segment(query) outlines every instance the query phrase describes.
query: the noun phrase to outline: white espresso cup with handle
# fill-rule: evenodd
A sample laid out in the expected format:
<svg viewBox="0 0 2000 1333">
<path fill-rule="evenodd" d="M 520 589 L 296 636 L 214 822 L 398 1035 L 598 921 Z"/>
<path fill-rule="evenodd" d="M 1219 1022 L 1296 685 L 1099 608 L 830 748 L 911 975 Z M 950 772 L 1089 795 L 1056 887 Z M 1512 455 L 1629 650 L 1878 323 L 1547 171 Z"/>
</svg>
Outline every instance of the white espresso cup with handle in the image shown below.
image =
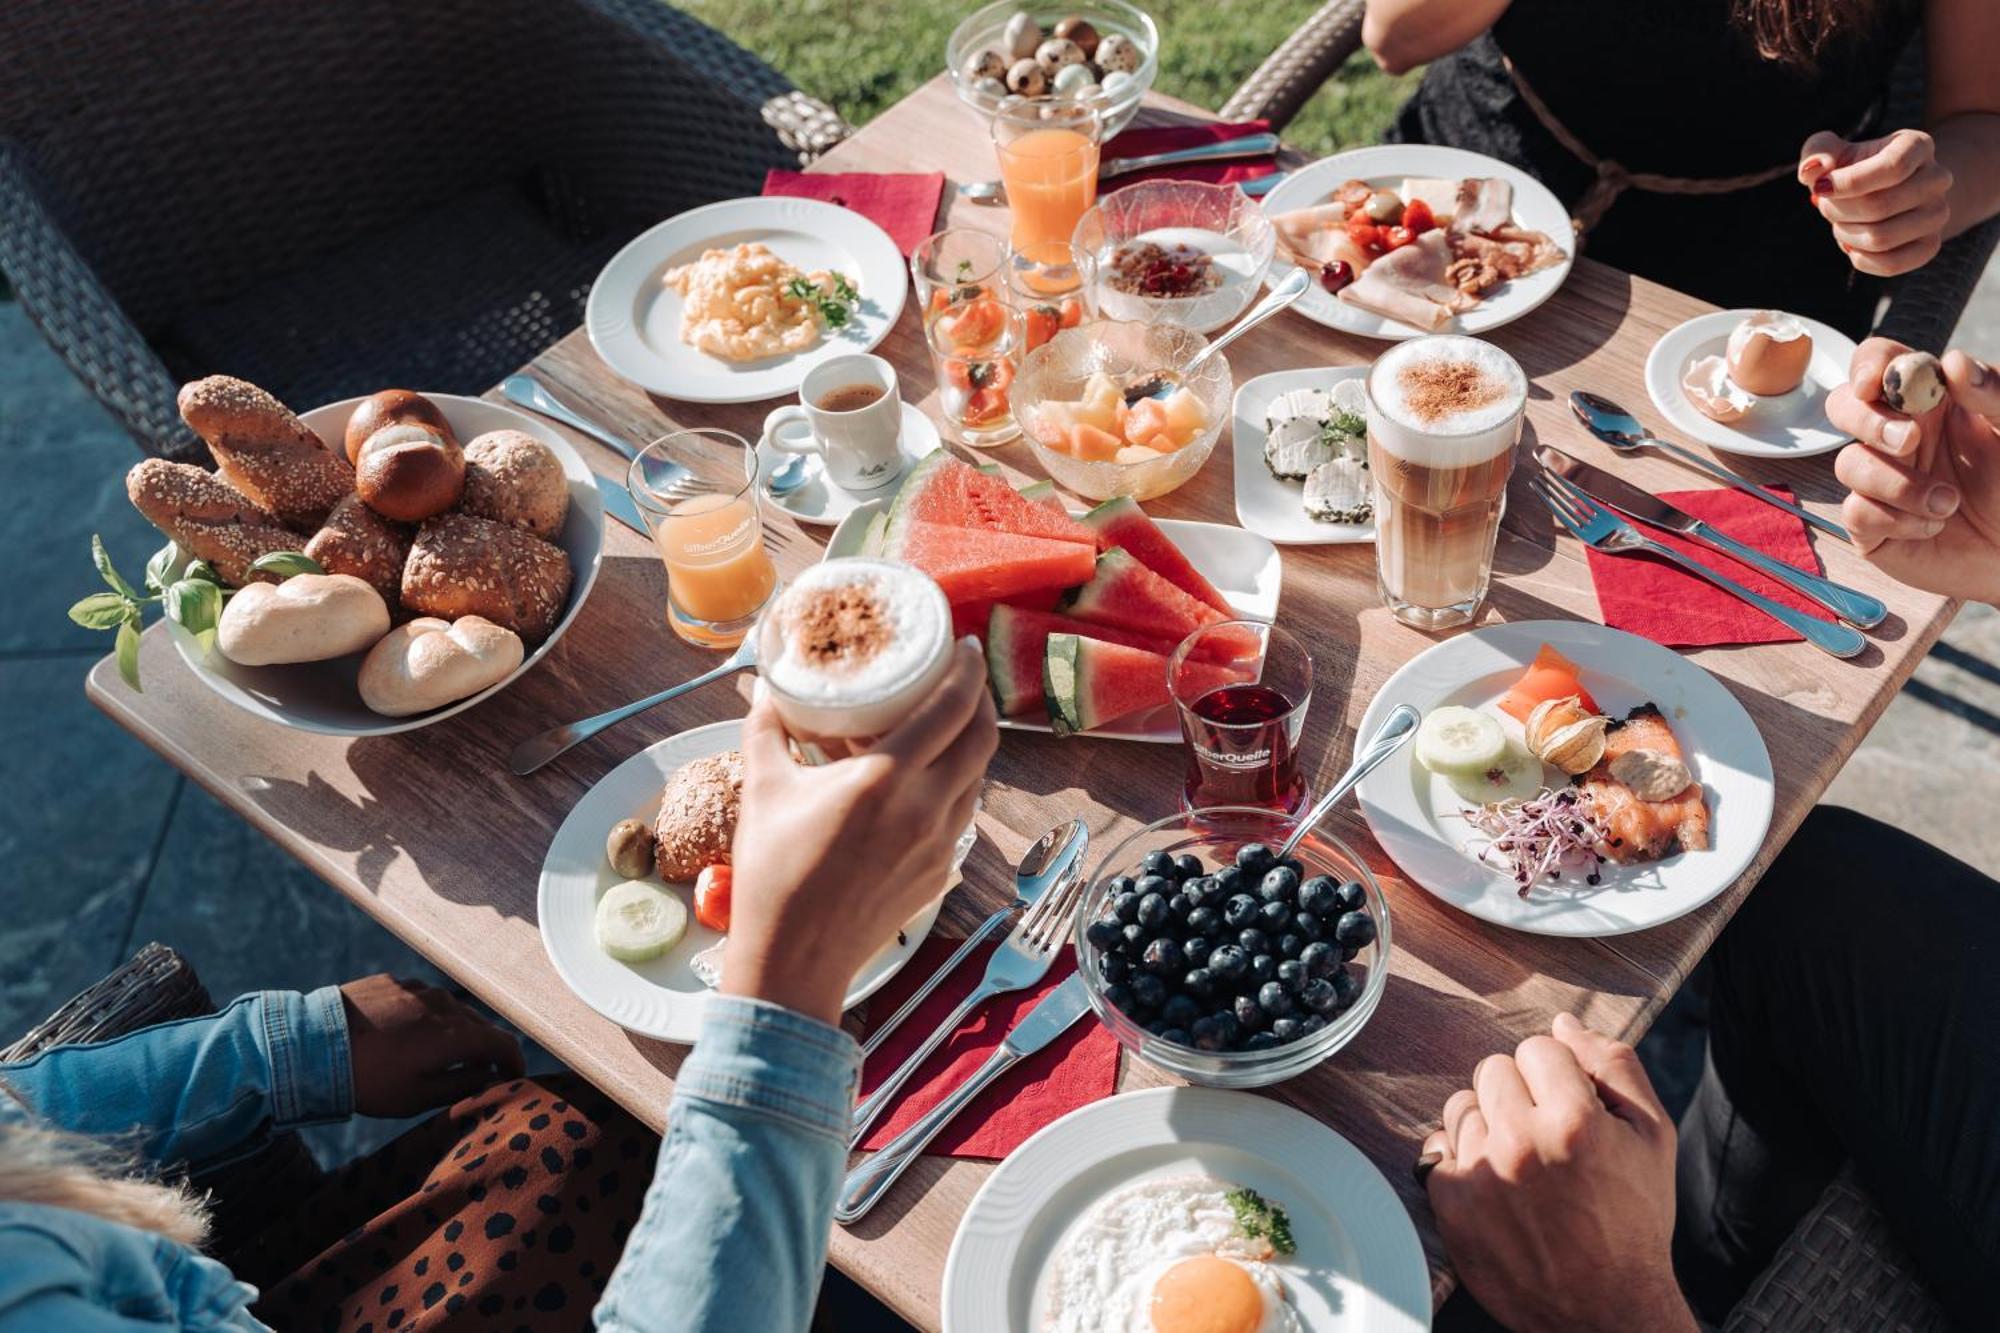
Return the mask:
<svg viewBox="0 0 2000 1333">
<path fill-rule="evenodd" d="M 762 436 L 769 446 L 784 453 L 820 453 L 829 480 L 848 491 L 867 491 L 885 486 L 901 475 L 905 461 L 899 445 L 903 410 L 896 373 L 888 361 L 874 355 L 856 354 L 832 358 L 809 371 L 800 388 L 801 403 L 778 408 L 767 416 Z"/>
</svg>

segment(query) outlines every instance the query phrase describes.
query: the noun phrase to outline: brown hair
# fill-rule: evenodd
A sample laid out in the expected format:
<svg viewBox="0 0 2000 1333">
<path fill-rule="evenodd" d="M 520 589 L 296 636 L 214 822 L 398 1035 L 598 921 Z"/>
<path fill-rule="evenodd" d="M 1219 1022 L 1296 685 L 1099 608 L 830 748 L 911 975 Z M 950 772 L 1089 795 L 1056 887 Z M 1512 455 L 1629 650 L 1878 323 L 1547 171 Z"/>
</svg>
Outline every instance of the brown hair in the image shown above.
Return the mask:
<svg viewBox="0 0 2000 1333">
<path fill-rule="evenodd" d="M 1750 33 L 1761 56 L 1774 62 L 1811 67 L 1835 39 L 1870 31 L 1885 6 L 1882 0 L 1734 0 L 1732 17 L 1736 23 Z"/>
</svg>

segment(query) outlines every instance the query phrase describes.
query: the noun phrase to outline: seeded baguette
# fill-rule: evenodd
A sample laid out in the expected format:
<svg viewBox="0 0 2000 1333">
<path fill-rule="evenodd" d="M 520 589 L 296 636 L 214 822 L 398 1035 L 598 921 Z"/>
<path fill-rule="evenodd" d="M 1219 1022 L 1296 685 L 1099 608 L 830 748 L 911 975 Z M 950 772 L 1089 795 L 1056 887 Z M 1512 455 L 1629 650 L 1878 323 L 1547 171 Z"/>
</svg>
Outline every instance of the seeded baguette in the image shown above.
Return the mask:
<svg viewBox="0 0 2000 1333">
<path fill-rule="evenodd" d="M 253 384 L 228 376 L 212 376 L 184 385 L 177 396 L 181 416 L 209 446 L 224 479 L 287 525 L 304 532 L 316 531 L 339 500 L 356 489 L 353 468 L 275 397 Z"/>
<path fill-rule="evenodd" d="M 241 586 L 250 581 L 278 581 L 274 575 L 251 575 L 249 566 L 264 554 L 301 549 L 302 537 L 279 523 L 277 518 L 218 476 L 194 465 L 151 458 L 139 462 L 127 473 L 127 493 L 132 504 L 152 524 L 192 556 L 208 562 L 228 585 Z"/>
</svg>

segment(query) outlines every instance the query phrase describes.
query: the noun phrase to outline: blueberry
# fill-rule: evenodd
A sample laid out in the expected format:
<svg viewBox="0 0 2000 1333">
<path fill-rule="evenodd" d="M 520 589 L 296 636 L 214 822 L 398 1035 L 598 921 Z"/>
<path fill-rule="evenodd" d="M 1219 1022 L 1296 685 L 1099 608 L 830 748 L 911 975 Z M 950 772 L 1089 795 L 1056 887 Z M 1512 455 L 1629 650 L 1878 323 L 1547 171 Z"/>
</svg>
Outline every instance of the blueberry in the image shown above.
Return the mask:
<svg viewBox="0 0 2000 1333">
<path fill-rule="evenodd" d="M 1309 1036 L 1324 1029 L 1330 1021 L 1325 1017 L 1318 1014 L 1309 1014 L 1301 1022 L 1301 1036 Z"/>
<path fill-rule="evenodd" d="M 1244 891 L 1246 881 L 1243 870 L 1234 865 L 1227 865 L 1215 872 L 1212 877 L 1223 895 L 1227 897 Z"/>
<path fill-rule="evenodd" d="M 1196 934 L 1188 937 L 1182 941 L 1183 958 L 1190 967 L 1201 967 L 1206 965 L 1215 943 L 1212 937 Z"/>
<path fill-rule="evenodd" d="M 1213 876 L 1205 876 L 1188 882 L 1184 890 L 1196 896 L 1201 905 L 1218 911 L 1229 895 Z"/>
<path fill-rule="evenodd" d="M 1309 942 L 1323 939 L 1328 932 L 1328 921 L 1319 915 L 1310 911 L 1302 910 L 1294 914 L 1291 928 Z"/>
<path fill-rule="evenodd" d="M 1140 896 L 1136 892 L 1127 891 L 1116 894 L 1111 900 L 1111 911 L 1119 922 L 1128 924 L 1136 921 Z"/>
<path fill-rule="evenodd" d="M 1189 916 L 1198 906 L 1197 900 L 1184 893 L 1178 893 L 1168 900 L 1168 910 L 1175 920 L 1185 922 Z"/>
<path fill-rule="evenodd" d="M 1216 1015 L 1206 1015 L 1195 1022 L 1189 1030 L 1198 1049 L 1213 1051 L 1222 1049 L 1224 1044 Z"/>
<path fill-rule="evenodd" d="M 1213 935 L 1221 929 L 1223 924 L 1223 915 L 1212 906 L 1198 906 L 1187 914 L 1186 923 L 1189 930 L 1198 934 Z"/>
<path fill-rule="evenodd" d="M 1122 875 L 1112 878 L 1107 887 L 1108 893 L 1114 897 L 1134 891 L 1134 880 L 1132 876 Z"/>
<path fill-rule="evenodd" d="M 1244 928 L 1238 935 L 1238 943 L 1249 953 L 1256 955 L 1269 952 L 1272 946 L 1271 939 L 1267 933 L 1253 926 Z"/>
<path fill-rule="evenodd" d="M 1231 929 L 1239 929 L 1251 925 L 1258 917 L 1260 905 L 1256 899 L 1246 894 L 1239 894 L 1228 899 L 1223 908 L 1223 920 Z"/>
<path fill-rule="evenodd" d="M 1349 911 L 1338 919 L 1335 929 L 1335 939 L 1345 948 L 1351 947 L 1357 949 L 1371 943 L 1376 937 L 1376 926 L 1371 917 L 1364 911 Z"/>
<path fill-rule="evenodd" d="M 1259 882 L 1258 893 L 1264 902 L 1295 902 L 1299 883 L 1298 876 L 1288 868 L 1280 866 L 1267 872 Z"/>
<path fill-rule="evenodd" d="M 1146 893 L 1139 901 L 1137 912 L 1137 924 L 1149 930 L 1156 930 L 1165 925 L 1169 918 L 1169 908 L 1166 898 L 1157 893 Z"/>
<path fill-rule="evenodd" d="M 1309 978 L 1304 965 L 1296 960 L 1287 960 L 1279 963 L 1277 969 L 1277 981 L 1289 994 L 1300 995 Z"/>
<path fill-rule="evenodd" d="M 1113 920 L 1098 920 L 1093 922 L 1086 928 L 1086 940 L 1093 947 L 1106 952 L 1119 948 L 1123 942 L 1122 928 Z"/>
<path fill-rule="evenodd" d="M 1275 1035 L 1268 1031 L 1257 1031 L 1252 1033 L 1242 1041 L 1240 1049 L 1247 1051 L 1259 1051 L 1274 1048 L 1280 1044 Z"/>
<path fill-rule="evenodd" d="M 1149 933 L 1144 927 L 1135 923 L 1122 926 L 1123 950 L 1129 957 L 1137 958 L 1151 937 Z"/>
<path fill-rule="evenodd" d="M 1226 981 L 1238 981 L 1248 974 L 1251 964 L 1251 956 L 1236 943 L 1224 943 L 1214 948 L 1208 959 L 1208 968 L 1216 976 Z"/>
<path fill-rule="evenodd" d="M 1296 959 L 1300 957 L 1307 942 L 1301 935 L 1293 932 L 1286 932 L 1280 936 L 1277 943 L 1278 953 L 1282 959 Z"/>
<path fill-rule="evenodd" d="M 1165 1001 L 1168 995 L 1166 984 L 1160 977 L 1147 973 L 1141 973 L 1134 976 L 1130 984 L 1131 993 L 1136 1004 L 1148 1012 L 1158 1009 Z"/>
<path fill-rule="evenodd" d="M 1280 982 L 1273 980 L 1262 984 L 1257 993 L 1257 1002 L 1263 1010 L 1275 1019 L 1290 1013 L 1293 1007 L 1293 1000 Z"/>
<path fill-rule="evenodd" d="M 1260 907 L 1257 924 L 1273 933 L 1283 932 L 1290 924 L 1294 914 L 1290 905 L 1283 901 L 1266 901 Z"/>
<path fill-rule="evenodd" d="M 1114 983 L 1106 986 L 1104 993 L 1104 1000 L 1115 1008 L 1121 1011 L 1130 1012 L 1135 1008 L 1135 999 L 1133 991 L 1126 985 Z"/>
<path fill-rule="evenodd" d="M 1143 859 L 1141 865 L 1142 872 L 1149 876 L 1171 877 L 1175 870 L 1174 857 L 1165 851 L 1155 850 L 1147 854 Z"/>
<path fill-rule="evenodd" d="M 1259 987 L 1274 980 L 1276 974 L 1277 960 L 1269 954 L 1260 953 L 1251 957 L 1249 972 L 1250 981 Z"/>
<path fill-rule="evenodd" d="M 1305 874 L 1305 869 L 1303 863 L 1295 857 L 1276 862 L 1277 866 L 1290 870 L 1295 879 L 1303 881 Z"/>
<path fill-rule="evenodd" d="M 1346 881 L 1337 887 L 1338 906 L 1342 912 L 1360 910 L 1366 905 L 1366 895 L 1361 884 L 1357 881 Z"/>
<path fill-rule="evenodd" d="M 1281 1017 L 1272 1022 L 1269 1032 L 1281 1044 L 1292 1042 L 1304 1035 L 1303 1024 L 1299 1019 L 1291 1017 Z"/>
<path fill-rule="evenodd" d="M 1239 849 L 1235 858 L 1236 865 L 1249 875 L 1259 877 L 1274 864 L 1274 858 L 1269 848 L 1262 843 L 1249 843 Z"/>
<path fill-rule="evenodd" d="M 1332 974 L 1328 979 L 1336 991 L 1339 1008 L 1343 1010 L 1352 1005 L 1362 991 L 1362 981 L 1350 970 L 1343 967 Z"/>
<path fill-rule="evenodd" d="M 1173 858 L 1174 871 L 1178 878 L 1184 882 L 1200 876 L 1203 872 L 1203 866 L 1199 858 L 1190 853 L 1183 853 Z"/>
<path fill-rule="evenodd" d="M 1124 982 L 1131 974 L 1131 964 L 1124 956 L 1114 953 L 1107 953 L 1098 960 L 1098 971 L 1102 980 L 1109 984 Z"/>
<path fill-rule="evenodd" d="M 1314 978 L 1306 982 L 1298 997 L 1300 1002 L 1308 1009 L 1318 1014 L 1334 1013 L 1339 1007 L 1338 994 L 1332 982 L 1324 978 Z"/>
<path fill-rule="evenodd" d="M 1209 1017 L 1208 1021 L 1219 1040 L 1218 1049 L 1226 1049 L 1235 1045 L 1242 1034 L 1240 1024 L 1231 1010 L 1225 1009 L 1216 1012 Z"/>
<path fill-rule="evenodd" d="M 1188 995 L 1183 994 L 1170 997 L 1161 1008 L 1160 1018 L 1165 1024 L 1176 1027 L 1187 1027 L 1201 1015 L 1202 1009 L 1196 999 Z"/>
<path fill-rule="evenodd" d="M 1144 949 L 1141 962 L 1147 971 L 1156 975 L 1177 974 L 1186 967 L 1179 942 L 1171 938 L 1163 937 L 1153 939 Z"/>
<path fill-rule="evenodd" d="M 1328 977 L 1340 966 L 1339 952 L 1336 947 L 1323 941 L 1307 944 L 1299 956 L 1309 975 L 1315 977 Z"/>
<path fill-rule="evenodd" d="M 1268 1018 L 1254 998 L 1246 995 L 1239 995 L 1232 1000 L 1231 1009 L 1243 1030 L 1253 1032 L 1261 1029 L 1268 1023 Z"/>
<path fill-rule="evenodd" d="M 1323 875 L 1306 880 L 1300 887 L 1299 904 L 1308 911 L 1324 915 L 1337 915 L 1337 886 L 1331 878 Z"/>
<path fill-rule="evenodd" d="M 1181 1046 L 1191 1046 L 1193 1043 L 1189 1033 L 1185 1030 L 1180 1028 L 1163 1028 L 1156 1034 L 1162 1041 Z"/>
<path fill-rule="evenodd" d="M 1181 988 L 1186 994 L 1209 1000 L 1216 992 L 1216 981 L 1209 968 L 1197 966 L 1186 972 L 1181 981 Z"/>
<path fill-rule="evenodd" d="M 1149 874 L 1140 878 L 1135 885 L 1135 891 L 1143 896 L 1149 893 L 1157 893 L 1164 897 L 1171 895 L 1177 888 L 1176 882 L 1169 877 Z"/>
</svg>

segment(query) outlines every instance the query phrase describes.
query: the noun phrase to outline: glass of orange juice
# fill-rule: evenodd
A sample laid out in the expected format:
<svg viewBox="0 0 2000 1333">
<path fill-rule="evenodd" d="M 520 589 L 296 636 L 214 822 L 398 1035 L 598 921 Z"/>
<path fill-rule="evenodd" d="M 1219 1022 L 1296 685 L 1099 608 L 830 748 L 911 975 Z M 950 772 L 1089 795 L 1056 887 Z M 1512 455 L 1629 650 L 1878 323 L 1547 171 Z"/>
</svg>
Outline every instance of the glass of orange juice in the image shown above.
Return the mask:
<svg viewBox="0 0 2000 1333">
<path fill-rule="evenodd" d="M 1077 104 L 1061 108 L 1057 119 L 1042 119 L 1042 107 L 1025 106 L 997 114 L 991 128 L 1012 218 L 1011 242 L 1017 252 L 1043 244 L 1069 242 L 1081 217 L 1095 201 L 1102 129 L 1101 116 L 1093 106 Z"/>
<path fill-rule="evenodd" d="M 778 586 L 777 572 L 765 545 L 759 501 L 755 452 L 742 437 L 721 429 L 690 429 L 659 438 L 640 451 L 628 468 L 628 490 L 647 524 L 668 573 L 668 623 L 684 640 L 707 648 L 730 649 L 739 645 Z"/>
</svg>

